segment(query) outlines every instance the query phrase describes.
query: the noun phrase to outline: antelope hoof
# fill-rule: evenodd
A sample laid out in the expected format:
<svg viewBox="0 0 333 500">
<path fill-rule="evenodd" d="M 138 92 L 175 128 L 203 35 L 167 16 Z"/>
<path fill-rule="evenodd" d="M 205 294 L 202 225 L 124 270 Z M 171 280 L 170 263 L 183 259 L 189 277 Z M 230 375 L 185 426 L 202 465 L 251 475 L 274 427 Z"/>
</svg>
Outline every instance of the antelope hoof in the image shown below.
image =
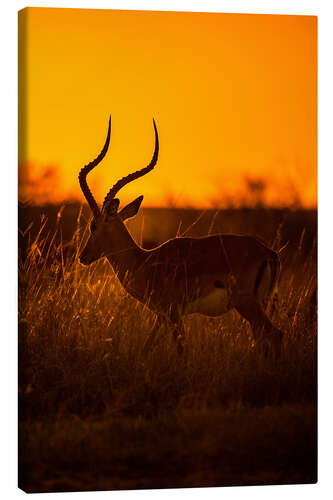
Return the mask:
<svg viewBox="0 0 333 500">
<path fill-rule="evenodd" d="M 177 340 L 177 351 L 179 355 L 182 355 L 184 350 L 183 339 L 181 335 L 178 335 Z"/>
<path fill-rule="evenodd" d="M 143 350 L 142 351 L 144 355 L 147 355 L 148 353 L 153 351 L 154 347 L 156 346 L 156 342 L 154 342 L 154 339 L 148 338 L 145 342 L 143 346 Z"/>
<path fill-rule="evenodd" d="M 276 334 L 275 333 L 273 348 L 274 346 L 274 350 L 275 358 L 278 359 L 280 358 L 281 354 L 282 347 L 283 333 L 282 331 L 278 330 Z"/>
<path fill-rule="evenodd" d="M 270 357 L 275 360 L 279 359 L 281 355 L 282 340 L 283 336 L 283 332 L 279 330 L 278 329 L 275 333 L 274 331 L 273 337 L 267 338 L 262 341 L 262 351 L 264 355 L 266 358 Z"/>
<path fill-rule="evenodd" d="M 144 355 L 147 355 L 151 348 L 151 344 L 150 343 L 146 341 L 143 346 L 143 347 L 142 351 Z"/>
</svg>

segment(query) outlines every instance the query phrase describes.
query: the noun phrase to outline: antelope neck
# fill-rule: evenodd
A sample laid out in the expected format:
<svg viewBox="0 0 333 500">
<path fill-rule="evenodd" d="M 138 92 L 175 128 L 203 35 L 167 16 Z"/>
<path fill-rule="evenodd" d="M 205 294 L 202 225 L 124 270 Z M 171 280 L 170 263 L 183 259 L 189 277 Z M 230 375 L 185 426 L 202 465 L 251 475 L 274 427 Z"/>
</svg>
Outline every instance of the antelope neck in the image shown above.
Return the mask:
<svg viewBox="0 0 333 500">
<path fill-rule="evenodd" d="M 139 267 L 144 257 L 144 250 L 137 245 L 123 223 L 118 229 L 115 237 L 111 238 L 107 243 L 106 256 L 119 278 L 123 277 L 126 273 L 133 272 Z"/>
</svg>

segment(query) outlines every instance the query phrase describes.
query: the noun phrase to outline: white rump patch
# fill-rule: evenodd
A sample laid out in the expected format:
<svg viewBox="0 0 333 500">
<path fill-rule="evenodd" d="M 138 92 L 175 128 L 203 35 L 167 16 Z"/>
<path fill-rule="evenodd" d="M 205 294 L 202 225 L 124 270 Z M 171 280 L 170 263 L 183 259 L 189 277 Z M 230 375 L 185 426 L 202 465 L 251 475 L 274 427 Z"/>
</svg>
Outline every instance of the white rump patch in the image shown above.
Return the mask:
<svg viewBox="0 0 333 500">
<path fill-rule="evenodd" d="M 184 311 L 184 314 L 190 314 L 197 313 L 209 316 L 219 316 L 227 312 L 230 308 L 228 297 L 226 289 L 216 288 L 212 292 L 205 296 L 199 298 L 192 302 L 187 305 Z"/>
</svg>

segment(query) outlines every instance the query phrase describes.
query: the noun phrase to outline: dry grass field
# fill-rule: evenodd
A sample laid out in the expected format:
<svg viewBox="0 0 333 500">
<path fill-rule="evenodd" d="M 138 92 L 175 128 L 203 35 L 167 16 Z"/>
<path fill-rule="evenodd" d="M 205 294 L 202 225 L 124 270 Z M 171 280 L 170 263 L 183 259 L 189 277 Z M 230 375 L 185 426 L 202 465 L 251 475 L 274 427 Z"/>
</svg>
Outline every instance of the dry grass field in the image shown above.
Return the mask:
<svg viewBox="0 0 333 500">
<path fill-rule="evenodd" d="M 154 320 L 152 313 L 126 294 L 117 281 L 107 261 L 100 261 L 88 267 L 81 266 L 77 257 L 83 243 L 88 212 L 77 205 L 64 207 L 20 207 L 19 290 L 19 487 L 29 492 L 272 484 L 316 482 L 317 473 L 317 338 L 316 313 L 316 213 L 307 211 L 241 210 L 202 213 L 192 210 L 147 210 L 128 225 L 136 240 L 149 247 L 178 234 L 194 235 L 217 231 L 247 233 L 260 236 L 277 249 L 289 240 L 288 246 L 282 254 L 283 272 L 280 279 L 278 299 L 271 313 L 275 322 L 286 333 L 280 359 L 276 361 L 266 357 L 254 347 L 249 325 L 232 311 L 217 320 L 195 315 L 185 318 L 186 340 L 184 354 L 179 356 L 170 332 L 161 330 L 159 342 L 151 353 L 143 355 L 142 348 Z"/>
</svg>

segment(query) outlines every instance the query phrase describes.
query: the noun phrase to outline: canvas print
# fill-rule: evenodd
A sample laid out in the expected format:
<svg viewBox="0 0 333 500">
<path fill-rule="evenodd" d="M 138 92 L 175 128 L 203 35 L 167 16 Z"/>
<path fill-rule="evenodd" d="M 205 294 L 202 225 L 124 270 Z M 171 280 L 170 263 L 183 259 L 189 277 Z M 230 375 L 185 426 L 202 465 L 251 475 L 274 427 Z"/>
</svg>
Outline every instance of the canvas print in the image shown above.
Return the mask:
<svg viewBox="0 0 333 500">
<path fill-rule="evenodd" d="M 309 16 L 28 8 L 19 12 L 19 128 L 18 315 L 19 485 L 26 493 L 294 484 L 314 483 L 317 479 L 317 17 Z"/>
</svg>

